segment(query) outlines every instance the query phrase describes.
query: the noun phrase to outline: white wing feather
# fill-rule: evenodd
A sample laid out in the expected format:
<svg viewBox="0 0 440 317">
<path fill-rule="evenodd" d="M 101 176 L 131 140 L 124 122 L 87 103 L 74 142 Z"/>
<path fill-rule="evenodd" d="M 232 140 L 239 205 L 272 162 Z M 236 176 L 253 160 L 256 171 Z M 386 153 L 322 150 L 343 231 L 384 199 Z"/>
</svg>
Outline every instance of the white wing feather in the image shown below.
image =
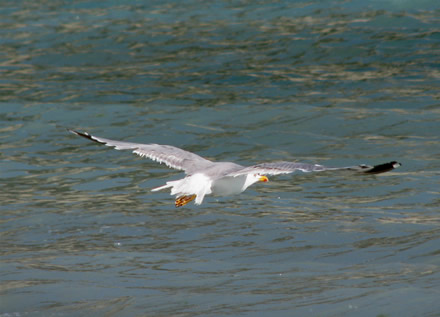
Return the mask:
<svg viewBox="0 0 440 317">
<path fill-rule="evenodd" d="M 235 170 L 220 176 L 233 177 L 254 173 L 264 175 L 272 175 L 293 173 L 298 170 L 304 172 L 334 171 L 339 170 L 347 170 L 370 174 L 377 174 L 389 171 L 402 165 L 395 161 L 390 162 L 373 166 L 361 164 L 362 165 L 343 167 L 327 167 L 322 165 L 281 161 L 282 162 L 264 163 L 242 168 L 238 165 L 233 163 L 214 163 L 198 155 L 170 145 L 144 144 L 125 142 L 119 141 L 93 136 L 85 132 L 81 132 L 70 130 L 70 132 L 101 144 L 113 147 L 118 150 L 131 150 L 136 154 L 167 165 L 168 167 L 180 170 L 184 170 L 187 174 L 192 174 L 209 168 L 212 169 L 214 165 L 218 168 L 227 164 L 226 168 Z M 222 170 L 217 171 L 221 174 Z"/>
<path fill-rule="evenodd" d="M 402 165 L 394 161 L 378 165 L 372 166 L 362 164 L 362 165 L 343 167 L 327 167 L 322 165 L 291 162 L 285 162 L 263 163 L 247 167 L 238 171 L 233 172 L 227 175 L 234 177 L 246 174 L 254 173 L 264 175 L 272 175 L 293 173 L 298 170 L 304 172 L 317 172 L 324 171 L 347 170 L 355 171 L 370 174 L 377 174 L 386 172 Z"/>
<path fill-rule="evenodd" d="M 188 175 L 202 168 L 208 167 L 214 163 L 198 155 L 170 145 L 144 144 L 125 142 L 107 139 L 91 135 L 85 132 L 80 132 L 72 130 L 68 130 L 77 135 L 107 146 L 113 147 L 117 150 L 132 150 L 132 152 L 142 157 L 146 157 L 157 162 L 162 163 L 171 168 L 185 171 Z"/>
</svg>

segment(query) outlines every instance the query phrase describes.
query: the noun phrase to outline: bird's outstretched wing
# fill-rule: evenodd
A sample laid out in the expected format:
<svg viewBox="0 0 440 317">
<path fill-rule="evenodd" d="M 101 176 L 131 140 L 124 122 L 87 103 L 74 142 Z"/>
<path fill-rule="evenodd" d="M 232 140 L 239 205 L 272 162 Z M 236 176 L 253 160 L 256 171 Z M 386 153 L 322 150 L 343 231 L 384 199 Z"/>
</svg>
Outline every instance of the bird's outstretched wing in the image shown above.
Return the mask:
<svg viewBox="0 0 440 317">
<path fill-rule="evenodd" d="M 293 173 L 298 170 L 304 172 L 334 171 L 339 170 L 346 170 L 370 174 L 377 174 L 386 172 L 399 167 L 401 164 L 395 161 L 373 166 L 366 165 L 362 165 L 343 167 L 327 167 L 322 165 L 280 161 L 282 162 L 263 163 L 247 167 L 238 171 L 233 172 L 228 175 L 234 177 L 251 173 L 257 173 L 263 175 L 272 175 Z"/>
<path fill-rule="evenodd" d="M 170 145 L 146 144 L 142 144 L 118 141 L 108 139 L 99 137 L 93 136 L 85 132 L 80 132 L 72 130 L 68 130 L 77 135 L 107 146 L 113 147 L 117 150 L 132 150 L 132 152 L 141 156 L 149 158 L 160 163 L 165 163 L 166 166 L 176 169 L 185 171 L 185 173 L 190 174 L 205 167 L 208 167 L 214 163 L 200 156 L 195 154 Z"/>
</svg>

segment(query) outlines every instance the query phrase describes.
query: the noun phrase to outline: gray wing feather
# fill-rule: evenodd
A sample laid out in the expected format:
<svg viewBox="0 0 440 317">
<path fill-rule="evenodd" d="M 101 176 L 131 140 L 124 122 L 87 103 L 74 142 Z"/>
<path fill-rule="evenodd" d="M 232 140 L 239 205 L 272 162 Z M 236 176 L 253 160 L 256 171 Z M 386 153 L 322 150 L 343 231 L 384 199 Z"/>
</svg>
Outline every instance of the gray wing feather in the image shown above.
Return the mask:
<svg viewBox="0 0 440 317">
<path fill-rule="evenodd" d="M 113 147 L 117 150 L 132 150 L 132 152 L 142 157 L 146 157 L 156 162 L 163 163 L 168 167 L 184 171 L 188 174 L 190 174 L 205 167 L 206 168 L 214 163 L 198 155 L 170 145 L 144 144 L 125 142 L 119 141 L 93 136 L 85 132 L 80 132 L 72 130 L 68 130 L 77 135 L 107 146 Z"/>
<path fill-rule="evenodd" d="M 377 174 L 386 172 L 402 165 L 394 161 L 378 165 L 372 166 L 362 164 L 362 165 L 343 167 L 328 167 L 317 164 L 313 164 L 290 162 L 281 161 L 283 162 L 263 163 L 247 167 L 241 170 L 228 174 L 233 177 L 251 173 L 256 173 L 264 175 L 272 175 L 292 173 L 296 171 L 309 172 L 331 171 L 342 170 L 347 170 L 360 172 L 370 174 Z"/>
</svg>

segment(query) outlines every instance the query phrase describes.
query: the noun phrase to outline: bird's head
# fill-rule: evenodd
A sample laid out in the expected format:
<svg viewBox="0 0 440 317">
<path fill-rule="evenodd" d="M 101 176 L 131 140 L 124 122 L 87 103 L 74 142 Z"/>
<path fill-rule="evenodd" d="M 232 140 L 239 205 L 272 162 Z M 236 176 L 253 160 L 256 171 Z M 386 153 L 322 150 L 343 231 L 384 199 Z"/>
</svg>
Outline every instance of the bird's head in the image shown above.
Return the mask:
<svg viewBox="0 0 440 317">
<path fill-rule="evenodd" d="M 258 179 L 258 181 L 263 182 L 268 182 L 269 180 L 266 176 L 258 174 L 256 174 L 256 176 Z"/>
<path fill-rule="evenodd" d="M 247 174 L 246 180 L 242 190 L 244 191 L 245 189 L 255 183 L 260 182 L 268 182 L 268 178 L 266 176 L 256 173 L 252 173 L 254 174 Z"/>
</svg>

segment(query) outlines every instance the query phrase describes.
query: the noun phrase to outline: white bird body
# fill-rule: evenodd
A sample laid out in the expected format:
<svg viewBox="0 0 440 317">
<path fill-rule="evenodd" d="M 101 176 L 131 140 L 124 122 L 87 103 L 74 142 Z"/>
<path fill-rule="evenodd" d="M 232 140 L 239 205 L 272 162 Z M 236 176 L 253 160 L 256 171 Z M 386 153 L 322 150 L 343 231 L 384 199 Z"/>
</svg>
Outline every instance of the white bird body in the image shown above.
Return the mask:
<svg viewBox="0 0 440 317">
<path fill-rule="evenodd" d="M 213 195 L 218 196 L 227 196 L 232 195 L 243 192 L 250 186 L 255 183 L 259 181 L 263 181 L 260 175 L 256 176 L 253 174 L 248 174 L 246 175 L 242 175 L 235 177 L 229 176 L 221 178 L 213 182 L 211 186 Z"/>
<path fill-rule="evenodd" d="M 316 164 L 289 162 L 264 163 L 246 167 L 230 162 L 213 162 L 193 153 L 169 145 L 143 144 L 118 141 L 97 137 L 86 133 L 70 130 L 70 132 L 101 144 L 113 147 L 118 150 L 131 150 L 142 157 L 146 157 L 175 169 L 182 170 L 188 175 L 182 179 L 169 181 L 164 185 L 151 190 L 156 191 L 171 188 L 171 194 L 176 196 L 175 206 L 180 207 L 195 199 L 195 204 L 200 205 L 206 195 L 225 196 L 241 193 L 254 183 L 268 181 L 267 175 L 287 174 L 299 170 L 305 172 L 313 172 L 331 170 L 348 170 L 371 174 L 376 174 L 386 172 L 402 165 L 394 161 L 374 166 L 362 165 L 343 167 L 327 167 Z"/>
<path fill-rule="evenodd" d="M 237 164 L 226 162 L 213 162 L 211 166 L 195 174 L 189 175 L 182 179 L 173 181 L 168 181 L 165 185 L 152 189 L 152 191 L 158 191 L 164 189 L 171 188 L 171 195 L 175 195 L 177 197 L 182 197 L 195 195 L 195 204 L 201 204 L 205 196 L 211 194 L 215 196 L 226 196 L 238 194 L 244 191 L 251 185 L 259 181 L 267 181 L 267 177 L 257 174 L 247 174 L 235 176 L 226 176 L 224 175 L 238 170 L 242 170 L 244 167 Z M 222 171 L 222 173 L 218 173 L 215 171 Z"/>
</svg>

